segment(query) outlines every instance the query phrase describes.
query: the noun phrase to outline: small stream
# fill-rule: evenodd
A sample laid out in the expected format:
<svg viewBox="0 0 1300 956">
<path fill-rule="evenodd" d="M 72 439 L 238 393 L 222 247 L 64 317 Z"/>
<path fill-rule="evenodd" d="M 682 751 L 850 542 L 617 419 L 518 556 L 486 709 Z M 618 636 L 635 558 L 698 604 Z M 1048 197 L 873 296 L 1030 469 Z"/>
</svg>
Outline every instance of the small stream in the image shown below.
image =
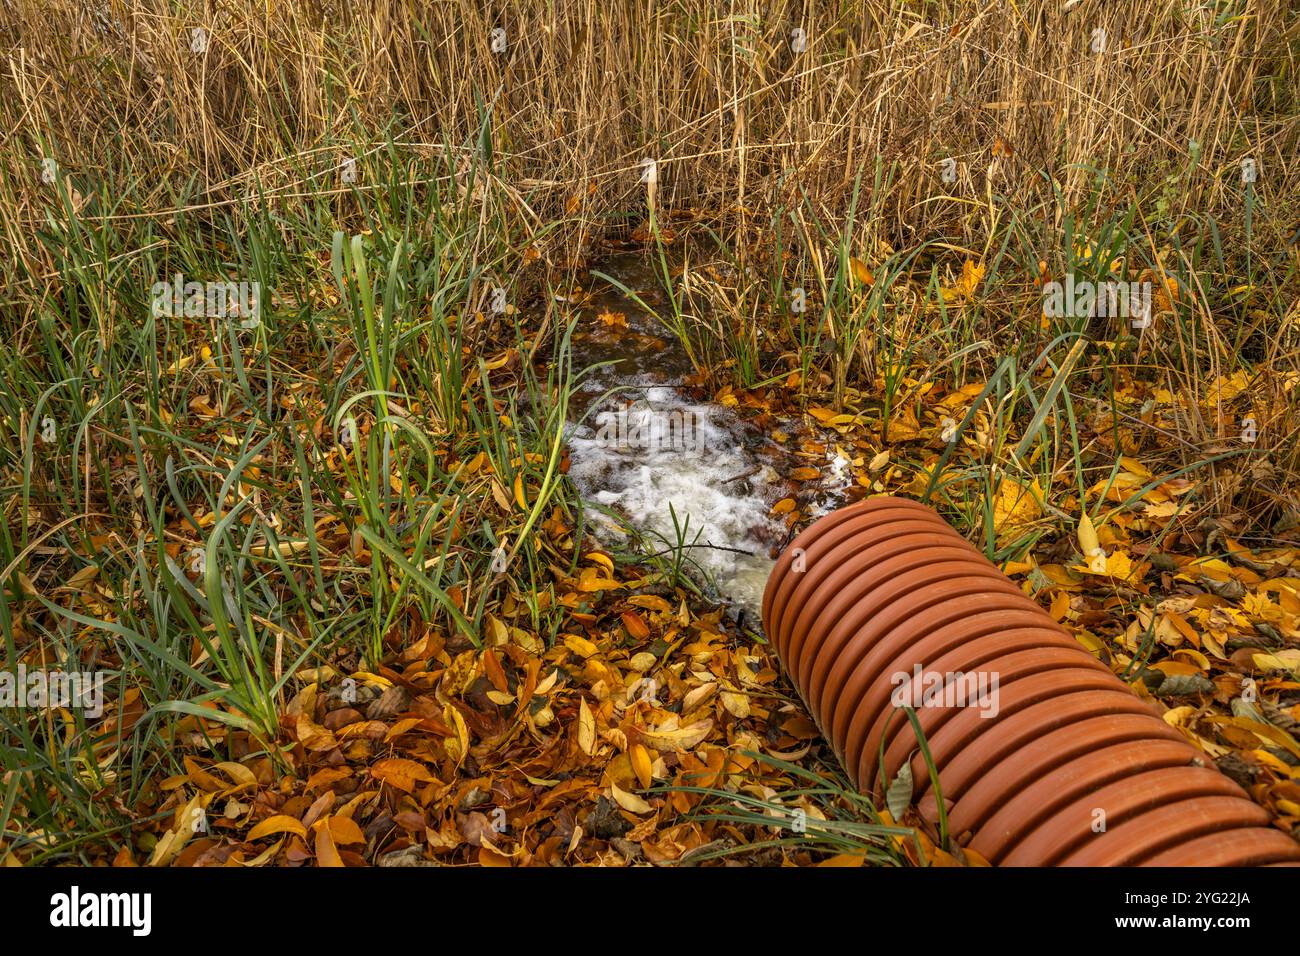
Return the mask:
<svg viewBox="0 0 1300 956">
<path fill-rule="evenodd" d="M 573 363 L 576 370 L 611 362 L 588 376 L 574 399 L 568 438 L 571 460 L 570 475 L 583 498 L 620 514 L 661 552 L 684 542 L 697 579 L 714 599 L 730 604 L 752 626 L 758 626 L 763 590 L 775 556 L 790 536 L 784 521 L 771 513 L 772 505 L 799 487 L 782 476 L 798 465 L 820 466 L 824 479 L 802 489 L 804 497 L 815 494 L 814 510 L 828 510 L 843 501 L 843 491 L 850 478 L 847 460 L 833 452 L 819 462 L 781 444 L 747 421 L 738 413 L 711 400 L 709 392 L 692 384 L 693 369 L 684 349 L 670 331 L 619 290 L 593 278 L 596 290 L 572 338 Z M 609 259 L 598 268 L 637 292 L 643 301 L 657 308 L 663 297 L 653 268 L 640 255 L 626 254 Z M 592 509 L 598 537 L 615 544 L 624 537 L 617 524 Z"/>
</svg>

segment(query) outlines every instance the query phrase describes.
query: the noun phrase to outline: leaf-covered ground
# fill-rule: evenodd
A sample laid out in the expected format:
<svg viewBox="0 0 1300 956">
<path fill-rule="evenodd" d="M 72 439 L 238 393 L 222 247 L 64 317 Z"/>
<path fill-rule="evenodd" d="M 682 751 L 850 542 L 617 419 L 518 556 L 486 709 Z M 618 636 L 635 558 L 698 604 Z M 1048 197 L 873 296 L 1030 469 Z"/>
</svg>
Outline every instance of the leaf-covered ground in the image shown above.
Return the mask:
<svg viewBox="0 0 1300 956">
<path fill-rule="evenodd" d="M 278 712 L 284 764 L 236 755 L 252 748 L 243 732 L 214 720 L 186 718 L 176 736 L 187 773 L 161 781 L 138 812 L 161 814 L 113 861 L 117 864 L 399 866 L 475 863 L 493 866 L 687 864 L 719 858 L 766 864 L 981 863 L 974 854 L 936 849 L 931 834 L 881 834 L 858 851 L 802 837 L 789 826 L 797 809 L 813 820 L 848 815 L 888 826 L 892 817 L 846 804 L 827 749 L 752 623 L 710 607 L 643 565 L 621 563 L 588 538 L 576 554 L 574 531 L 557 508 L 544 525 L 555 602 L 566 610 L 553 644 L 531 628 L 527 597 L 514 593 L 489 615 L 482 646 L 434 627 L 388 650 L 383 666 L 363 672 L 347 659 L 298 672 Z M 1212 383 L 1209 402 L 1170 392 L 1136 378 L 1124 377 L 1114 408 L 1083 412 L 1079 427 L 1095 457 L 1108 463 L 1080 495 L 1070 495 L 1071 473 L 1058 473 L 1059 490 L 1004 476 L 993 497 L 992 528 L 980 529 L 962 507 L 960 467 L 988 458 L 993 427 L 980 407 L 950 449 L 951 422 L 964 420 L 984 383 L 947 391 L 913 369 L 902 377 L 918 398 L 885 418 L 878 402 L 852 394 L 844 412 L 813 404 L 801 417 L 793 400 L 799 375 L 764 390 L 724 388 L 712 395 L 784 446 L 785 485 L 772 488 L 772 511 L 793 531 L 805 524 L 829 454 L 847 461 L 848 499 L 882 492 L 922 497 L 940 464 L 959 475 L 936 503 L 975 539 L 1012 552 L 1003 569 L 1245 789 L 1289 832 L 1300 822 L 1300 682 L 1300 548 L 1284 526 L 1273 541 L 1243 540 L 1233 514 L 1200 519 L 1203 486 L 1159 440 L 1164 426 L 1190 414 L 1269 417 L 1255 385 L 1239 376 Z M 503 512 L 520 507 L 529 490 L 507 491 L 480 460 L 483 493 Z M 318 522 L 324 546 L 341 552 L 365 547 L 324 516 Z M 748 797 L 771 821 L 728 814 L 727 793 Z M 828 791 L 811 795 L 794 766 L 825 776 Z M 129 724 L 141 715 L 128 698 L 110 719 Z M 224 742 L 237 759 L 216 762 L 207 754 Z M 1239 466 L 1241 482 L 1269 463 Z"/>
</svg>

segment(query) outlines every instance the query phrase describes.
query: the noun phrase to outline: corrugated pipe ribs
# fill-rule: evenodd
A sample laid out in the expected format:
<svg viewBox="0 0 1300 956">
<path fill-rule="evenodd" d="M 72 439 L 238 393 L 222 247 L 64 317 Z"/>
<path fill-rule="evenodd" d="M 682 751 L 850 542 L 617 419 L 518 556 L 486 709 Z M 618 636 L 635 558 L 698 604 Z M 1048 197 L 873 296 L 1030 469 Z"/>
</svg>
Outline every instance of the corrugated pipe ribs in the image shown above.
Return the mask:
<svg viewBox="0 0 1300 956">
<path fill-rule="evenodd" d="M 1190 743 L 931 509 L 913 501 L 887 497 L 860 502 L 825 516 L 800 533 L 779 559 L 765 589 L 762 621 L 784 667 L 854 785 L 878 798 L 910 760 L 916 807 L 931 827 L 938 823 L 939 809 L 915 731 L 902 706 L 912 705 L 936 769 L 951 837 L 996 865 L 1162 866 L 1300 864 L 1300 842 L 1270 825 L 1270 817 Z"/>
</svg>

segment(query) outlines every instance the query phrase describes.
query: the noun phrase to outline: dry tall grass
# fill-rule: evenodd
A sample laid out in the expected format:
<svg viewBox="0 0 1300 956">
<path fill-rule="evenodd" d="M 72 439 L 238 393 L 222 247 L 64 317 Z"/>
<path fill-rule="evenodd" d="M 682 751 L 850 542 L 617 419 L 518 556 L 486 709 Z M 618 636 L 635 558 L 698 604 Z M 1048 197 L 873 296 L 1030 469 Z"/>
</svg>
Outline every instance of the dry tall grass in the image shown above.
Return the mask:
<svg viewBox="0 0 1300 956">
<path fill-rule="evenodd" d="M 357 118 L 374 130 L 396 118 L 397 134 L 409 144 L 463 144 L 477 135 L 482 104 L 489 103 L 501 167 L 537 215 L 589 229 L 639 196 L 637 163 L 648 155 L 660 162 L 660 202 L 724 213 L 733 226 L 767 203 L 806 192 L 817 210 L 841 212 L 858 172 L 870 179 L 877 155 L 897 169 L 863 225 L 897 246 L 941 234 L 978 249 L 983 218 L 969 214 L 996 193 L 1032 209 L 1058 184 L 1067 207 L 1087 193 L 1089 166 L 1137 186 L 1167 179 L 1169 204 L 1209 215 L 1240 205 L 1239 160 L 1256 159 L 1263 202 L 1297 201 L 1297 18 L 1287 2 L 1002 2 L 875 0 L 833 4 L 777 2 L 626 2 L 416 3 L 377 0 L 363 4 L 237 0 L 216 5 L 143 0 L 10 0 L 0 7 L 4 94 L 0 99 L 8 244 L 22 255 L 34 254 L 21 226 L 40 218 L 40 160 L 52 155 L 74 179 L 116 168 L 153 185 L 151 214 L 168 206 L 167 184 L 197 178 L 202 203 L 224 204 L 260 185 L 289 194 L 309 186 L 291 156 L 332 187 L 341 155 L 336 137 Z M 208 30 L 207 52 L 192 52 L 194 29 Z M 957 182 L 942 182 L 941 162 L 957 160 Z M 492 53 L 492 30 L 504 30 L 505 52 Z M 807 49 L 795 52 L 795 29 L 803 30 Z"/>
</svg>

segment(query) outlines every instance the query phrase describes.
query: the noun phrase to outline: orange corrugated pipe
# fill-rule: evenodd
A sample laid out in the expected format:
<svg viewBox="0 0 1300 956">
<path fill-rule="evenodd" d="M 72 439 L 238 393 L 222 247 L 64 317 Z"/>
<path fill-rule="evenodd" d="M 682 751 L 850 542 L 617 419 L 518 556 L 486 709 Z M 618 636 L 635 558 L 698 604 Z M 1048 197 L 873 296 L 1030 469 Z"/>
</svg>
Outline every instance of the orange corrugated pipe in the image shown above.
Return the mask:
<svg viewBox="0 0 1300 956">
<path fill-rule="evenodd" d="M 912 703 L 935 764 L 951 837 L 996 865 L 1241 865 L 1300 864 L 1300 842 L 1270 825 L 1270 816 L 1154 711 L 931 509 L 910 500 L 881 496 L 839 509 L 807 527 L 782 554 L 767 583 L 762 612 L 764 627 L 794 685 L 855 786 L 878 797 L 910 760 L 915 802 L 924 821 L 937 826 L 938 806 L 913 728 L 898 705 Z"/>
</svg>

